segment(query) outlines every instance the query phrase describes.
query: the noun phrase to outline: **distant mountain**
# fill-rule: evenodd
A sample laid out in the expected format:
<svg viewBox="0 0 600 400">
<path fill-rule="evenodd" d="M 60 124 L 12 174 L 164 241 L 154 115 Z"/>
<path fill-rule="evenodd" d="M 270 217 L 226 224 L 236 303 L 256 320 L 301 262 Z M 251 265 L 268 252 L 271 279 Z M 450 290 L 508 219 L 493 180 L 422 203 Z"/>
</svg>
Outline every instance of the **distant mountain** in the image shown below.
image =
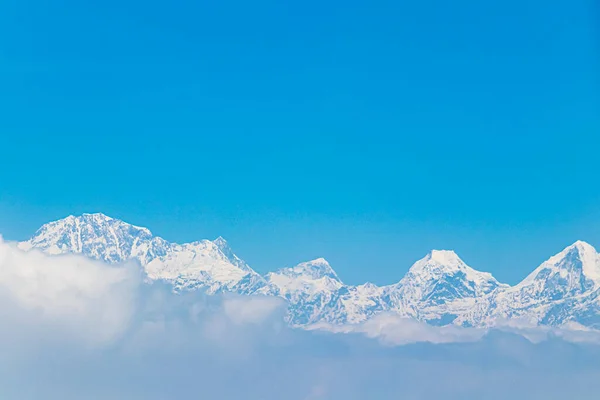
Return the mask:
<svg viewBox="0 0 600 400">
<path fill-rule="evenodd" d="M 463 315 L 458 322 L 464 325 L 475 326 L 490 326 L 502 321 L 518 320 L 521 324 L 534 325 L 547 325 L 558 326 L 566 324 L 577 324 L 592 327 L 600 327 L 600 304 L 598 300 L 600 287 L 600 256 L 592 246 L 582 241 L 578 241 L 544 262 L 521 282 L 513 287 L 509 287 L 481 298 L 477 305 Z"/>
<path fill-rule="evenodd" d="M 266 278 L 270 285 L 275 288 L 275 294 L 286 299 L 290 305 L 290 322 L 294 325 L 304 325 L 314 323 L 326 318 L 328 313 L 335 308 L 339 300 L 339 292 L 344 285 L 325 259 L 320 258 L 315 260 L 303 263 L 291 268 L 287 268 L 267 274 Z"/>
<path fill-rule="evenodd" d="M 402 280 L 398 283 L 389 287 L 386 291 L 392 310 L 407 317 L 413 317 L 432 324 L 443 325 L 451 323 L 461 314 L 473 307 L 476 300 L 497 290 L 508 288 L 508 285 L 499 283 L 490 273 L 477 271 L 465 264 L 454 251 L 433 250 L 425 257 L 414 264 Z"/>
<path fill-rule="evenodd" d="M 149 278 L 171 282 L 177 290 L 203 288 L 210 294 L 222 292 L 233 292 L 241 294 L 251 294 L 267 285 L 266 280 L 235 255 L 228 246 L 224 239 L 219 238 L 213 242 L 208 240 L 182 244 L 172 243 L 153 235 L 148 229 L 135 226 L 99 213 L 73 216 L 43 225 L 30 240 L 19 244 L 22 249 L 37 248 L 51 254 L 60 254 L 69 253 L 80 254 L 110 263 L 121 263 L 131 259 L 137 260 L 144 268 Z"/>
<path fill-rule="evenodd" d="M 50 254 L 74 253 L 83 255 L 110 263 L 116 263 L 123 262 L 129 259 L 137 259 L 144 265 L 156 258 L 165 255 L 170 247 L 169 243 L 158 237 L 154 237 L 148 229 L 132 225 L 105 215 L 99 213 L 95 214 L 84 214 L 78 217 L 72 216 L 43 225 L 27 242 L 20 243 L 22 248 L 36 247 Z"/>
<path fill-rule="evenodd" d="M 463 326 L 486 327 L 507 323 L 560 326 L 566 325 L 600 328 L 600 254 L 587 243 L 579 241 L 547 260 L 521 282 L 513 287 L 499 282 L 490 274 L 470 268 L 454 251 L 434 250 L 415 263 L 398 283 L 381 287 L 370 283 L 356 286 L 344 284 L 326 260 L 321 258 L 269 273 L 264 278 L 237 256 L 223 238 L 180 244 L 169 242 L 145 229 L 98 213 L 71 216 L 42 226 L 30 240 L 18 244 L 24 250 L 35 248 L 50 254 L 74 253 L 115 264 L 135 259 L 143 266 L 148 278 L 171 283 L 175 291 L 203 290 L 210 294 L 229 292 L 245 295 L 280 296 L 289 303 L 287 321 L 294 326 L 308 326 L 322 322 L 333 324 L 349 324 L 360 323 L 381 312 L 390 312 L 436 325 L 454 324 Z"/>
<path fill-rule="evenodd" d="M 299 264 L 295 267 L 282 269 L 276 272 L 267 274 L 266 278 L 275 291 L 275 294 L 286 299 L 289 304 L 289 322 L 295 326 L 309 325 L 320 322 L 325 322 L 338 324 L 362 322 L 373 314 L 390 309 L 383 301 L 383 288 L 369 283 L 357 286 L 346 285 L 340 279 L 325 259 L 320 258 L 315 260 Z"/>
</svg>

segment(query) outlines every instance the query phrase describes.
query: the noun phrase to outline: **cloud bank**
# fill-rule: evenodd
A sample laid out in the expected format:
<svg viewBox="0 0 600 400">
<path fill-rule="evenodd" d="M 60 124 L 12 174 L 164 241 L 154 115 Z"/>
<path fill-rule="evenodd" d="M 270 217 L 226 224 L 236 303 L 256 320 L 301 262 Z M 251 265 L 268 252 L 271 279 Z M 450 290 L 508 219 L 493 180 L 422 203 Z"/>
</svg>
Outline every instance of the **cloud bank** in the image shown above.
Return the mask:
<svg viewBox="0 0 600 400">
<path fill-rule="evenodd" d="M 496 331 L 431 326 L 385 314 L 359 325 L 335 328 L 337 333 L 326 332 L 318 327 L 311 331 L 289 329 L 283 322 L 285 304 L 280 299 L 265 297 L 205 296 L 198 291 L 174 296 L 167 285 L 145 283 L 141 268 L 135 263 L 111 266 L 79 256 L 48 256 L 36 251 L 22 252 L 13 244 L 0 240 L 0 353 L 0 396 L 6 400 L 145 399 L 155 400 L 185 398 L 270 400 L 361 399 L 540 399 L 591 398 L 600 392 L 600 349 L 595 332 L 576 330 L 555 330 L 509 326 Z"/>
</svg>

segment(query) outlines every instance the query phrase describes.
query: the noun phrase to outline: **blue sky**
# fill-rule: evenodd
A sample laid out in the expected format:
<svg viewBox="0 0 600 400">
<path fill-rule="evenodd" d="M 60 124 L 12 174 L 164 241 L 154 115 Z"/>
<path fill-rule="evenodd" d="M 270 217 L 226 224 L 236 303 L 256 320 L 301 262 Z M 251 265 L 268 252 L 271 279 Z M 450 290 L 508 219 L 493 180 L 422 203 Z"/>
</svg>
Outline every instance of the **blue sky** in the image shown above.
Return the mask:
<svg viewBox="0 0 600 400">
<path fill-rule="evenodd" d="M 513 284 L 549 256 L 579 238 L 600 247 L 600 186 L 597 178 L 600 123 L 598 13 L 591 2 L 494 1 L 424 2 L 248 2 L 178 2 L 104 1 L 98 4 L 9 0 L 0 7 L 0 59 L 0 232 L 8 239 L 24 239 L 43 223 L 70 214 L 99 211 L 148 228 L 170 240 L 186 241 L 223 235 L 259 273 L 323 255 L 347 283 L 399 281 L 411 263 L 433 248 L 454 248 L 471 266 L 493 272 L 499 279 Z"/>
</svg>

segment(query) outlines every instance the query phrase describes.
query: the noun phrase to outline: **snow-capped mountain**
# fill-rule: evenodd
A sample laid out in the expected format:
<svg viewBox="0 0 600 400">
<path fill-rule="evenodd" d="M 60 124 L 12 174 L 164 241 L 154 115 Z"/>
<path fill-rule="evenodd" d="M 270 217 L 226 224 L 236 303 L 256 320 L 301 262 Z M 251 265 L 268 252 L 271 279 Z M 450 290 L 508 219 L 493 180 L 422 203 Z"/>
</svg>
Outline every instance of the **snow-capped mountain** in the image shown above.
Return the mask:
<svg viewBox="0 0 600 400">
<path fill-rule="evenodd" d="M 138 260 L 145 270 L 150 279 L 163 280 L 172 283 L 177 290 L 201 288 L 212 294 L 225 291 L 246 294 L 250 294 L 268 285 L 265 279 L 253 270 L 233 253 L 223 238 L 219 238 L 213 242 L 208 240 L 182 244 L 172 243 L 153 235 L 148 229 L 132 225 L 99 213 L 68 217 L 42 226 L 30 240 L 19 244 L 22 249 L 36 248 L 51 254 L 62 254 L 69 253 L 80 254 L 110 263 L 121 263 L 131 259 Z"/>
<path fill-rule="evenodd" d="M 71 253 L 80 254 L 110 263 L 119 263 L 131 259 L 138 259 L 143 266 L 158 257 L 164 256 L 170 248 L 170 244 L 161 238 L 153 236 L 151 232 L 146 228 L 135 226 L 99 213 L 94 214 L 84 214 L 78 217 L 72 216 L 43 225 L 28 241 L 20 243 L 20 247 L 26 249 L 34 247 L 51 254 L 58 254 Z"/>
<path fill-rule="evenodd" d="M 528 325 L 550 325 L 557 326 L 569 323 L 574 323 L 589 326 L 596 326 L 600 320 L 599 316 L 600 304 L 598 300 L 600 288 L 600 256 L 592 246 L 579 240 L 543 263 L 521 282 L 513 287 L 505 288 L 480 299 L 477 305 L 458 319 L 462 325 L 483 326 L 495 325 L 499 322 L 515 320 Z"/>
<path fill-rule="evenodd" d="M 498 282 L 491 274 L 470 268 L 454 251 L 434 250 L 415 263 L 398 283 L 386 286 L 377 286 L 370 283 L 356 286 L 344 284 L 325 259 L 321 258 L 261 276 L 236 255 L 223 238 L 179 244 L 170 242 L 152 234 L 149 230 L 98 213 L 72 216 L 42 226 L 30 240 L 18 244 L 24 250 L 35 248 L 50 254 L 75 253 L 114 264 L 134 259 L 142 265 L 149 279 L 172 283 L 175 291 L 202 289 L 209 293 L 232 292 L 245 295 L 280 296 L 288 301 L 288 322 L 295 326 L 308 326 L 321 323 L 336 324 L 360 323 L 381 312 L 390 312 L 438 325 L 453 324 L 467 326 L 484 327 L 507 323 L 535 325 L 579 325 L 600 329 L 600 254 L 586 242 L 578 241 L 543 263 L 521 282 L 513 287 Z"/>
<path fill-rule="evenodd" d="M 448 324 L 467 310 L 473 307 L 475 300 L 494 291 L 508 287 L 508 285 L 499 283 L 490 273 L 477 271 L 463 262 L 454 251 L 433 250 L 425 257 L 415 263 L 400 282 L 387 288 L 387 294 L 392 310 L 406 317 L 411 317 L 434 324 Z"/>
<path fill-rule="evenodd" d="M 266 278 L 270 285 L 275 288 L 275 294 L 286 299 L 290 305 L 289 322 L 294 325 L 304 325 L 314 323 L 324 319 L 339 300 L 339 291 L 344 285 L 325 259 L 320 258 L 315 260 L 299 264 L 294 267 L 282 269 L 276 272 L 268 273 Z"/>
<path fill-rule="evenodd" d="M 391 309 L 384 299 L 385 288 L 377 286 L 371 283 L 355 286 L 344 284 L 325 259 L 321 258 L 300 264 L 291 268 L 285 268 L 273 273 L 269 273 L 266 277 L 275 294 L 284 298 L 289 302 L 288 320 L 292 325 L 301 326 L 310 325 L 322 322 L 335 324 L 360 323 L 377 313 Z"/>
<path fill-rule="evenodd" d="M 346 286 L 341 292 L 339 302 L 340 304 L 339 309 L 344 311 L 334 318 L 330 318 L 327 322 L 338 323 L 349 323 L 351 324 L 363 322 L 379 312 L 390 311 L 392 307 L 386 294 L 389 287 L 386 286 L 380 287 L 371 283 L 354 286 Z"/>
<path fill-rule="evenodd" d="M 176 290 L 189 290 L 201 288 L 205 288 L 209 294 L 224 292 L 233 292 L 243 294 L 250 294 L 267 285 L 263 278 L 232 253 L 230 258 L 224 253 L 218 244 L 209 240 L 203 240 L 197 242 L 181 244 L 170 244 L 169 249 L 165 255 L 152 259 L 145 267 L 148 277 L 154 280 L 162 280 L 173 283 Z"/>
</svg>

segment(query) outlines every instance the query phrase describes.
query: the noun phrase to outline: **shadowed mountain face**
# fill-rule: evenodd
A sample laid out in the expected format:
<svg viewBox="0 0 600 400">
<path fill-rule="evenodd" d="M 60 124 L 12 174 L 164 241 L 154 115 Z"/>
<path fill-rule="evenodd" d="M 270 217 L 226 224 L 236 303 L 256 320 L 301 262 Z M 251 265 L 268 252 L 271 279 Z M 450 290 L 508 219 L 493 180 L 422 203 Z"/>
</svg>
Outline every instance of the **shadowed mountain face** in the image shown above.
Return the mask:
<svg viewBox="0 0 600 400">
<path fill-rule="evenodd" d="M 322 322 L 334 324 L 360 323 L 381 312 L 390 312 L 438 325 L 491 326 L 513 320 L 528 325 L 581 325 L 591 327 L 600 326 L 600 257 L 593 247 L 583 242 L 577 242 L 546 261 L 520 283 L 512 287 L 498 282 L 491 274 L 472 269 L 452 251 L 435 250 L 414 264 L 398 283 L 381 287 L 368 283 L 356 286 L 344 284 L 326 260 L 321 258 L 261 276 L 236 255 L 224 238 L 180 244 L 169 242 L 152 234 L 148 229 L 135 226 L 102 214 L 82 214 L 43 225 L 31 239 L 18 245 L 25 250 L 36 248 L 50 254 L 74 253 L 115 264 L 135 259 L 141 264 L 149 279 L 167 281 L 177 291 L 201 289 L 210 294 L 228 292 L 246 295 L 265 295 L 282 297 L 289 303 L 288 322 L 295 326 L 306 326 Z"/>
</svg>

